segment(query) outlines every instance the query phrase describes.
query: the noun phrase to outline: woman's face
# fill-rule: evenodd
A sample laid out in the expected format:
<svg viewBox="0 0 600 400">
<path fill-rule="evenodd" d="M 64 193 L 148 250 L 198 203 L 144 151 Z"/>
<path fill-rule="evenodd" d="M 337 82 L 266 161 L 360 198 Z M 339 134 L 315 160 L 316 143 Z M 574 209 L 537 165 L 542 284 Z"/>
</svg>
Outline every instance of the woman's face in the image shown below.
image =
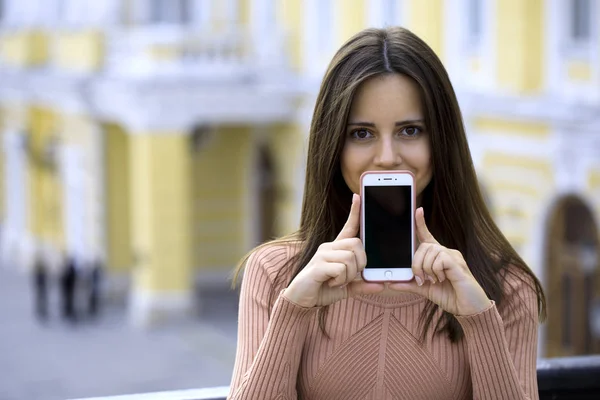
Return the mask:
<svg viewBox="0 0 600 400">
<path fill-rule="evenodd" d="M 360 193 L 360 175 L 366 171 L 399 170 L 410 170 L 415 176 L 417 198 L 431 181 L 432 173 L 430 158 L 430 138 L 425 125 L 424 111 L 421 105 L 421 98 L 418 86 L 412 79 L 400 74 L 388 74 L 374 77 L 361 84 L 353 100 L 346 128 L 346 138 L 341 157 L 341 169 L 344 180 L 353 193 Z"/>
</svg>

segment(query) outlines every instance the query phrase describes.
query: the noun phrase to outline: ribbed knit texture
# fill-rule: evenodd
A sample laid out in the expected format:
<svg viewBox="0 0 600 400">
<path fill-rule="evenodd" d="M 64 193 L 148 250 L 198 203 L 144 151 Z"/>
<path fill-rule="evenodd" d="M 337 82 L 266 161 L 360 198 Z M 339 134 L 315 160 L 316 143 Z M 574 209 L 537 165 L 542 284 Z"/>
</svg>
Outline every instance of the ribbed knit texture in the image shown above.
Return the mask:
<svg viewBox="0 0 600 400">
<path fill-rule="evenodd" d="M 285 262 L 297 249 L 290 246 L 270 246 L 253 253 L 247 263 L 241 290 L 237 354 L 229 399 L 303 399 L 307 400 L 400 399 L 537 399 L 536 362 L 537 340 L 537 305 L 535 292 L 520 280 L 513 278 L 508 280 L 506 305 L 499 310 L 493 302 L 489 309 L 475 315 L 456 317 L 465 331 L 465 339 L 453 345 L 446 336 L 430 334 L 424 344 L 419 343 L 420 328 L 418 320 L 428 300 L 416 295 L 405 293 L 392 297 L 377 295 L 362 296 L 338 302 L 328 307 L 325 329 L 332 339 L 324 336 L 318 325 L 317 308 L 304 308 L 289 301 L 283 296 L 284 287 L 272 288 L 275 277 Z M 269 303 L 270 290 L 276 290 L 273 303 Z"/>
</svg>

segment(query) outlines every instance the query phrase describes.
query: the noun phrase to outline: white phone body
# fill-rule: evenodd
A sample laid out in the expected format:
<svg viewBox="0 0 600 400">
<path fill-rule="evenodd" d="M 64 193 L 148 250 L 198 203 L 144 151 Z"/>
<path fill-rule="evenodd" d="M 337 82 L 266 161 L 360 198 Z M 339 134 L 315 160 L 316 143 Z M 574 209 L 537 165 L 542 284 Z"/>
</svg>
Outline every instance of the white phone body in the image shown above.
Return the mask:
<svg viewBox="0 0 600 400">
<path fill-rule="evenodd" d="M 414 254 L 415 232 L 415 204 L 416 200 L 414 175 L 409 171 L 367 171 L 361 175 L 361 213 L 360 236 L 367 255 L 367 265 L 362 274 L 364 280 L 374 282 L 409 281 L 413 279 L 412 262 Z"/>
</svg>

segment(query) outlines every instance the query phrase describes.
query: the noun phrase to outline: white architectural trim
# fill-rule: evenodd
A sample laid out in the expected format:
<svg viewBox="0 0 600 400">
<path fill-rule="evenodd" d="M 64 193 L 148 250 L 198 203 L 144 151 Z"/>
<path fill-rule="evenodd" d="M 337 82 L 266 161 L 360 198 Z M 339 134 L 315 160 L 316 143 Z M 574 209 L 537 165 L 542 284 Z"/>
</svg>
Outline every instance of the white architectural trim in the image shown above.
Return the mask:
<svg viewBox="0 0 600 400">
<path fill-rule="evenodd" d="M 597 18 L 599 10 L 597 6 L 597 1 L 593 0 L 589 0 L 590 10 L 589 20 L 590 24 L 590 41 L 577 41 L 571 37 L 572 22 L 571 18 L 574 2 L 570 1 L 563 1 L 558 3 L 560 15 L 561 15 L 560 22 L 557 26 L 561 35 L 560 46 L 563 56 L 570 58 L 580 58 L 587 59 L 594 56 L 594 53 L 598 51 L 596 46 L 598 43 L 598 29 Z"/>
<path fill-rule="evenodd" d="M 88 232 L 89 226 L 86 226 L 89 220 L 87 213 L 89 206 L 86 194 L 85 180 L 86 166 L 84 162 L 84 158 L 85 150 L 79 145 L 67 144 L 62 146 L 61 153 L 61 178 L 63 190 L 64 208 L 69 211 L 64 213 L 63 218 L 66 250 L 69 256 L 75 257 L 76 261 L 83 261 L 84 257 L 88 254 Z"/>
<path fill-rule="evenodd" d="M 408 22 L 412 12 L 412 2 L 408 0 L 402 0 L 402 16 L 403 14 L 402 20 L 403 18 L 402 25 L 403 27 L 407 27 Z M 445 7 L 444 5 L 444 15 L 448 13 L 448 9 L 453 8 L 451 7 Z"/>
<path fill-rule="evenodd" d="M 318 39 L 317 33 L 315 29 L 311 29 L 317 15 L 317 0 L 305 0 L 303 3 L 304 6 L 303 11 L 304 18 L 303 19 L 303 25 L 301 39 L 302 37 L 303 69 L 305 71 L 311 71 L 315 68 L 313 64 L 315 60 L 313 57 L 317 54 L 316 43 Z"/>
<path fill-rule="evenodd" d="M 90 112 L 86 91 L 90 81 L 90 78 L 83 75 L 62 73 L 57 71 L 41 71 L 39 72 L 24 72 L 20 78 L 22 79 L 21 87 L 25 89 L 30 101 L 40 105 L 45 105 L 51 108 L 60 108 L 61 111 L 72 114 L 86 114 Z"/>
<path fill-rule="evenodd" d="M 192 291 L 184 292 L 173 292 L 169 293 L 161 292 L 147 291 L 133 285 L 130 295 L 129 303 L 129 319 L 132 326 L 138 328 L 149 328 L 166 321 L 181 320 L 185 320 L 189 318 L 194 309 L 194 295 Z"/>
<path fill-rule="evenodd" d="M 495 0 L 481 0 L 482 4 L 481 39 L 475 48 L 470 48 L 468 27 L 469 23 L 469 0 L 457 0 L 452 6 L 446 8 L 443 16 L 445 29 L 444 42 L 444 52 L 445 56 L 444 63 L 454 86 L 458 91 L 463 90 L 482 92 L 493 92 L 497 87 L 496 71 L 497 57 L 497 5 Z M 474 57 L 480 61 L 480 67 L 477 73 L 472 73 L 470 62 Z"/>
<path fill-rule="evenodd" d="M 239 22 L 239 9 L 238 0 L 220 0 L 221 5 L 223 13 L 223 18 L 226 23 L 231 27 L 236 26 Z"/>
<path fill-rule="evenodd" d="M 2 144 L 2 149 L 4 165 L 4 178 L 5 208 L 6 216 L 3 222 L 1 239 L 2 243 L 1 254 L 2 265 L 16 265 L 22 268 L 29 269 L 31 261 L 27 253 L 33 251 L 29 247 L 27 221 L 28 223 L 28 212 L 27 208 L 29 201 L 28 185 L 23 184 L 28 181 L 25 175 L 27 170 L 25 165 L 27 156 L 24 147 L 26 143 L 25 135 L 14 130 L 8 130 L 3 133 Z"/>
<path fill-rule="evenodd" d="M 561 11 L 561 3 L 565 2 L 562 0 L 547 0 L 545 10 L 544 22 L 545 30 L 544 34 L 546 39 L 545 44 L 545 48 L 546 60 L 545 64 L 546 72 L 546 87 L 549 92 L 558 96 L 564 83 L 561 78 L 563 74 L 562 59 L 560 56 L 560 50 L 561 36 L 564 31 L 564 15 Z"/>
<path fill-rule="evenodd" d="M 259 43 L 263 43 L 266 41 L 272 42 L 273 38 L 273 32 L 279 33 L 281 30 L 277 12 L 278 5 L 276 0 L 252 0 L 251 19 L 252 30 L 255 36 L 255 40 Z M 259 51 L 261 50 L 261 46 L 257 46 Z"/>
<path fill-rule="evenodd" d="M 202 29 L 211 22 L 214 12 L 213 6 L 211 1 L 193 1 L 190 3 L 192 10 L 191 9 L 193 25 L 194 24 Z"/>
<path fill-rule="evenodd" d="M 137 132 L 150 131 L 188 130 L 200 121 L 210 125 L 216 125 L 224 123 L 242 123 L 247 124 L 281 122 L 288 121 L 294 117 L 296 95 L 293 88 L 245 85 L 227 84 L 219 85 L 213 90 L 206 84 L 198 85 L 196 90 L 194 83 L 166 85 L 160 89 L 156 83 L 144 83 L 132 84 L 131 82 L 107 81 L 98 83 L 92 91 L 91 103 L 95 114 L 123 123 Z"/>
<path fill-rule="evenodd" d="M 464 71 L 466 63 L 466 59 L 463 55 L 464 51 L 464 39 L 466 36 L 466 20 L 464 2 L 466 0 L 456 0 L 452 7 L 446 7 L 443 14 L 444 38 L 443 42 L 445 58 L 443 61 L 445 67 L 451 80 L 452 84 L 456 91 L 462 90 L 465 86 L 464 77 Z"/>
<path fill-rule="evenodd" d="M 559 144 L 560 142 L 555 135 L 548 138 L 533 138 L 508 134 L 509 136 L 496 132 L 491 132 L 480 131 L 469 134 L 469 143 L 475 159 L 475 153 L 480 154 L 484 154 L 489 151 L 500 152 L 517 156 L 545 159 L 554 157 L 560 149 Z"/>
<path fill-rule="evenodd" d="M 0 89 L 0 103 L 17 104 L 36 104 L 60 109 L 64 113 L 87 115 L 99 119 L 107 119 L 122 124 L 131 131 L 174 131 L 189 130 L 200 122 L 206 125 L 228 123 L 253 124 L 287 122 L 295 118 L 297 110 L 297 100 L 301 94 L 296 78 L 290 76 L 278 82 L 263 81 L 257 76 L 255 82 L 243 82 L 243 75 L 236 79 L 219 79 L 208 73 L 205 80 L 194 79 L 157 77 L 153 79 L 124 79 L 105 77 L 89 77 L 58 73 L 54 71 L 22 72 L 0 69 L 0 75 L 5 83 Z"/>
<path fill-rule="evenodd" d="M 338 24 L 335 17 L 335 0 L 305 0 L 304 4 L 303 35 L 303 57 L 304 71 L 308 78 L 321 80 L 325 72 L 327 66 L 333 53 L 337 38 L 338 32 Z M 319 32 L 317 20 L 323 12 L 322 7 L 332 7 L 333 20 L 329 24 L 329 33 Z"/>
<path fill-rule="evenodd" d="M 150 5 L 148 0 L 130 0 L 129 6 L 130 4 L 131 15 L 130 13 L 131 22 L 136 25 L 145 23 L 149 20 L 150 16 Z"/>
<path fill-rule="evenodd" d="M 73 399 L 76 400 L 181 400 L 185 399 L 204 400 L 211 400 L 225 398 L 229 395 L 230 390 L 230 386 L 220 386 L 198 389 L 192 389 L 146 393 L 103 397 L 87 398 Z"/>
<path fill-rule="evenodd" d="M 497 70 L 498 60 L 497 45 L 498 39 L 497 35 L 498 29 L 497 6 L 497 0 L 484 0 L 484 27 L 486 27 L 483 40 L 482 56 L 483 60 L 483 74 L 484 78 L 483 89 L 491 91 L 497 89 L 498 85 L 497 80 Z"/>
<path fill-rule="evenodd" d="M 466 116 L 477 115 L 485 115 L 513 119 L 524 119 L 528 121 L 540 121 L 548 123 L 559 123 L 572 122 L 582 125 L 595 122 L 600 108 L 600 104 L 582 104 L 572 101 L 566 101 L 562 98 L 553 96 L 524 97 L 520 96 L 477 93 L 466 91 L 457 91 L 461 108 Z"/>
<path fill-rule="evenodd" d="M 405 0 L 372 0 L 365 3 L 365 12 L 367 16 L 367 23 L 368 27 L 381 28 L 391 26 L 403 26 L 407 20 L 407 15 L 408 2 Z M 390 21 L 390 24 L 386 24 L 386 19 L 384 7 L 384 1 L 394 1 L 397 3 L 398 13 L 392 21 Z"/>
<path fill-rule="evenodd" d="M 598 1 L 590 0 L 591 13 L 590 20 L 590 40 L 583 42 L 573 41 L 570 36 L 571 23 L 570 18 L 571 12 L 570 7 L 572 3 L 559 0 L 551 0 L 549 6 L 553 24 L 548 29 L 554 30 L 550 38 L 556 42 L 550 42 L 550 46 L 555 46 L 550 52 L 555 54 L 558 62 L 550 72 L 556 75 L 556 83 L 558 94 L 565 98 L 585 102 L 600 102 L 600 55 L 598 50 L 600 46 L 600 5 Z M 569 62 L 580 62 L 589 63 L 591 70 L 591 80 L 582 82 L 575 82 L 569 79 L 567 67 Z"/>
</svg>

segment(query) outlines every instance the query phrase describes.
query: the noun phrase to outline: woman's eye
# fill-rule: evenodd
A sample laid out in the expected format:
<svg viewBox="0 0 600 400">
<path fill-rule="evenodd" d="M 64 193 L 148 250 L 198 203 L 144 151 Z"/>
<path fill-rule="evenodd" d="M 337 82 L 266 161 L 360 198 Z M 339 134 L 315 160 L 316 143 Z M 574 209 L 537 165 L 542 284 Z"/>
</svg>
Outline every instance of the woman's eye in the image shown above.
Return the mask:
<svg viewBox="0 0 600 400">
<path fill-rule="evenodd" d="M 407 127 L 403 129 L 402 133 L 406 136 L 412 137 L 417 136 L 422 132 L 421 128 L 413 126 L 409 127 Z"/>
<path fill-rule="evenodd" d="M 356 138 L 357 139 L 367 139 L 371 137 L 372 136 L 370 132 L 367 130 L 363 129 L 360 129 L 356 130 L 351 133 L 352 137 Z"/>
</svg>

